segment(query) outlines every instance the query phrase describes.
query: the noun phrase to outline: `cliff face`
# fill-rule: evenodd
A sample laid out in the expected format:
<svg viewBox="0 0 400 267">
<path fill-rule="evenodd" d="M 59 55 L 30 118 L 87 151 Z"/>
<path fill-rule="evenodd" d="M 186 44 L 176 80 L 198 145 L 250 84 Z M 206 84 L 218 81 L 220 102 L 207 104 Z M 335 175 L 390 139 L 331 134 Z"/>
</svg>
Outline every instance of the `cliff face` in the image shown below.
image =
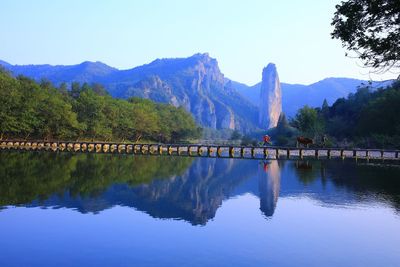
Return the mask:
<svg viewBox="0 0 400 267">
<path fill-rule="evenodd" d="M 279 116 L 282 111 L 282 98 L 281 87 L 278 75 L 275 64 L 270 63 L 267 67 L 263 69 L 262 78 L 261 88 L 260 92 L 259 113 L 259 124 L 261 128 L 266 129 L 276 127 L 279 117 Z"/>
<path fill-rule="evenodd" d="M 212 58 L 207 54 L 198 54 L 185 59 L 165 59 L 157 60 L 149 64 L 132 70 L 141 73 L 145 73 L 149 72 L 157 77 L 159 81 L 157 86 L 144 86 L 143 79 L 148 79 L 147 75 L 132 86 L 130 85 L 119 84 L 117 91 L 125 91 L 124 97 L 138 96 L 183 107 L 188 111 L 192 113 L 196 121 L 204 127 L 216 129 L 238 129 L 244 131 L 249 130 L 257 124 L 256 117 L 257 111 L 255 107 L 241 97 L 236 91 L 225 84 L 225 79 L 219 68 L 216 60 Z M 146 90 L 152 93 L 145 95 Z"/>
<path fill-rule="evenodd" d="M 134 96 L 151 99 L 155 101 L 183 107 L 192 114 L 196 121 L 203 127 L 215 129 L 237 129 L 244 132 L 254 129 L 257 125 L 257 108 L 245 99 L 235 90 L 225 83 L 225 79 L 219 68 L 217 60 L 206 54 L 196 54 L 187 58 L 163 59 L 158 59 L 148 64 L 128 70 L 114 73 L 109 77 L 106 85 L 111 94 L 118 97 L 127 98 Z"/>
</svg>

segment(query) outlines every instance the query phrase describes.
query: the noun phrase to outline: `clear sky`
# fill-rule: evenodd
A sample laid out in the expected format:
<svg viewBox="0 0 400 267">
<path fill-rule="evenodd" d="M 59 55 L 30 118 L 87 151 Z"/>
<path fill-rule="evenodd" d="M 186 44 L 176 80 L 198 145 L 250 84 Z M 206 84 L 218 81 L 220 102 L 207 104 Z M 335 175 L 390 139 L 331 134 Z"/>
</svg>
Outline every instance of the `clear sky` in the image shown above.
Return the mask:
<svg viewBox="0 0 400 267">
<path fill-rule="evenodd" d="M 280 78 L 283 82 L 308 84 L 329 77 L 345 77 L 381 80 L 398 76 L 387 72 L 384 76 L 370 75 L 368 69 L 362 68 L 357 60 L 347 58 L 339 40 L 331 40 L 330 35 L 332 28 L 330 24 L 336 5 L 341 0 L 210 0 L 129 0 L 56 0 L 0 0 L 0 59 L 13 64 L 75 64 L 85 61 L 101 61 L 111 66 L 121 69 L 127 69 L 150 62 L 157 58 L 186 57 L 199 52 L 207 52 L 218 61 L 222 72 L 231 79 L 251 85 L 260 81 L 262 68 L 272 61 L 277 65 Z"/>
</svg>

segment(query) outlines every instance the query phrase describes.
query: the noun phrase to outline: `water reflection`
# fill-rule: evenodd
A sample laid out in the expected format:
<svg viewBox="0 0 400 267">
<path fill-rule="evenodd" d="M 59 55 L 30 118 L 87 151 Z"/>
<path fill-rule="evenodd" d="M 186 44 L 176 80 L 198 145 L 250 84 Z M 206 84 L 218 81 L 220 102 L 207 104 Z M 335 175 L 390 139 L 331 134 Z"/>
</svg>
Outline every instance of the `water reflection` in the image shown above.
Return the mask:
<svg viewBox="0 0 400 267">
<path fill-rule="evenodd" d="M 47 207 L 62 207 L 74 209 L 82 213 L 97 213 L 117 205 L 131 207 L 144 212 L 155 218 L 181 219 L 196 225 L 205 223 L 215 217 L 218 209 L 225 199 L 248 193 L 260 198 L 260 210 L 267 217 L 273 216 L 279 198 L 288 197 L 311 197 L 325 205 L 353 205 L 361 202 L 376 201 L 384 202 L 398 210 L 400 209 L 400 168 L 365 165 L 356 165 L 352 162 L 330 161 L 264 161 L 206 158 L 137 156 L 125 155 L 49 153 L 34 153 L 2 152 L 0 156 L 0 206 L 4 208 L 8 206 Z"/>
<path fill-rule="evenodd" d="M 262 168 L 259 168 L 258 175 L 259 183 L 259 187 L 260 209 L 264 215 L 268 217 L 273 215 L 278 200 L 280 189 L 280 168 L 277 160 L 267 162 L 262 162 Z"/>
</svg>

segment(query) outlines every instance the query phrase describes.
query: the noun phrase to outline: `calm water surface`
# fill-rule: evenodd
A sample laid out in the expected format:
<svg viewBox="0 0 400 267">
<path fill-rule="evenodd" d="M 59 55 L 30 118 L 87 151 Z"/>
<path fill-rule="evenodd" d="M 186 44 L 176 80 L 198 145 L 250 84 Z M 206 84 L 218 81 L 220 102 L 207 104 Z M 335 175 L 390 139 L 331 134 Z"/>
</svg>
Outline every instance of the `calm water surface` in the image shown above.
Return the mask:
<svg viewBox="0 0 400 267">
<path fill-rule="evenodd" d="M 400 266 L 400 168 L 396 166 L 384 166 L 346 161 L 273 161 L 266 162 L 251 160 L 119 155 L 15 152 L 1 151 L 0 159 L 0 266 L 376 266 Z"/>
</svg>

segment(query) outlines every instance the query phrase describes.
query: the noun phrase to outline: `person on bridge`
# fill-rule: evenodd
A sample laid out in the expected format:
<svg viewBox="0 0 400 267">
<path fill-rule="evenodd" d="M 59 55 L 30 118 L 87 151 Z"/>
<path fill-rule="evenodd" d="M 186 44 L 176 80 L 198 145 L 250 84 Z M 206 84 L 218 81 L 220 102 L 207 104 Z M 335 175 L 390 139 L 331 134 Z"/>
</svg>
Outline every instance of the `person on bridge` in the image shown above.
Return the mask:
<svg viewBox="0 0 400 267">
<path fill-rule="evenodd" d="M 264 135 L 263 138 L 263 146 L 269 145 L 273 144 L 271 142 L 271 139 L 269 135 Z"/>
<path fill-rule="evenodd" d="M 324 134 L 322 138 L 322 144 L 323 148 L 325 148 L 327 144 L 328 139 L 326 134 Z"/>
</svg>

